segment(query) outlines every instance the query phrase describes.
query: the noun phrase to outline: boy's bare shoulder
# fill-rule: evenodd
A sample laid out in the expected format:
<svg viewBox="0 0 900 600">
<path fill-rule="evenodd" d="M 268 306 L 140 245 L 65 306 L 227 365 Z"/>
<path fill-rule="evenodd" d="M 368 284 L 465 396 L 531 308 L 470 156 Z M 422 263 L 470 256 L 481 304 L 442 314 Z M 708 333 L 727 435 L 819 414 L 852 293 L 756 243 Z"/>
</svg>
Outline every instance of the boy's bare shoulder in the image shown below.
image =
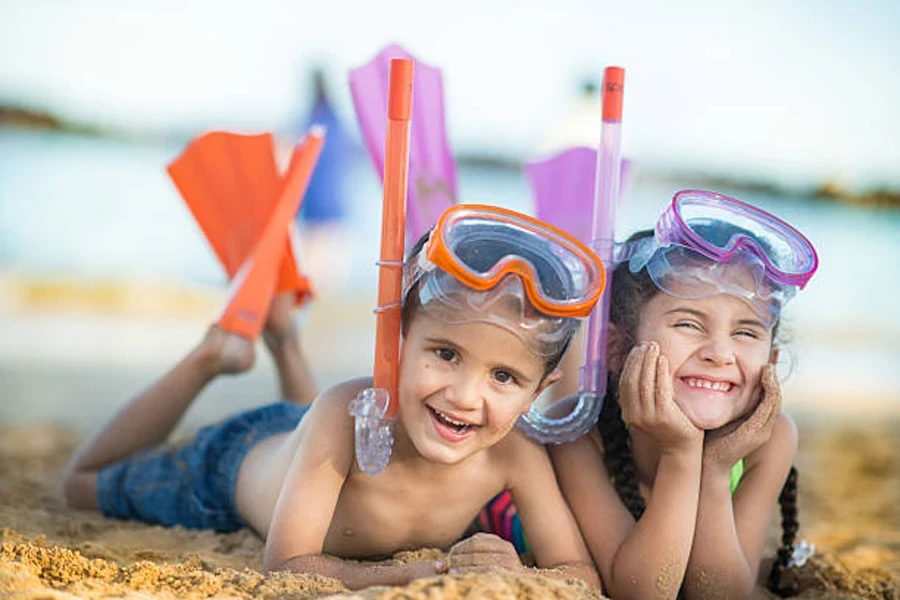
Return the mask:
<svg viewBox="0 0 900 600">
<path fill-rule="evenodd" d="M 349 380 L 335 385 L 320 393 L 318 397 L 314 400 L 307 415 L 298 425 L 298 430 L 302 431 L 302 437 L 321 441 L 324 438 L 333 438 L 333 441 L 338 442 L 338 438 L 352 435 L 354 424 L 353 418 L 349 412 L 349 404 L 361 390 L 371 387 L 371 377 Z"/>
<path fill-rule="evenodd" d="M 358 378 L 337 384 L 321 393 L 313 402 L 307 415 L 299 423 L 296 431 L 297 441 L 305 457 L 305 462 L 310 465 L 337 464 L 339 472 L 348 472 L 351 467 L 354 449 L 354 420 L 349 411 L 349 404 L 361 390 L 371 386 L 371 378 Z"/>
<path fill-rule="evenodd" d="M 500 441 L 488 450 L 492 460 L 510 468 L 520 468 L 523 462 L 527 463 L 534 460 L 548 457 L 544 446 L 531 439 L 517 427 L 515 427 Z"/>
<path fill-rule="evenodd" d="M 372 387 L 372 377 L 358 377 L 334 385 L 329 388 L 320 394 L 313 403 L 314 406 L 320 403 L 330 407 L 341 406 L 345 407 L 364 389 Z"/>
</svg>

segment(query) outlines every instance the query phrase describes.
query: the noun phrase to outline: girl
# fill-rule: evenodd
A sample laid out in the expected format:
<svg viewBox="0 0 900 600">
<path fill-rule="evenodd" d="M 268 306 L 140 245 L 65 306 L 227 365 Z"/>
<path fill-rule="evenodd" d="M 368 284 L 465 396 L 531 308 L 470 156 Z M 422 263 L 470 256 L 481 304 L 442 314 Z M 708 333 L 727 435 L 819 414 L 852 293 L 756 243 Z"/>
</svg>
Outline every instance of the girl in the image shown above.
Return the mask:
<svg viewBox="0 0 900 600">
<path fill-rule="evenodd" d="M 801 234 L 778 218 L 737 200 L 709 192 L 685 191 L 677 193 L 653 230 L 636 233 L 625 245 L 622 261 L 613 272 L 608 349 L 610 388 L 596 429 L 572 443 L 550 448 L 561 486 L 577 518 L 609 594 L 616 598 L 675 597 L 680 588 L 685 597 L 749 597 L 754 588 L 773 507 L 780 500 L 785 534 L 768 582 L 775 590 L 788 563 L 796 530 L 796 472 L 791 465 L 797 449 L 797 430 L 792 420 L 781 411 L 781 395 L 774 367 L 779 352 L 775 342 L 782 306 L 814 275 L 818 260 L 812 245 Z"/>
<path fill-rule="evenodd" d="M 737 200 L 709 192 L 687 191 L 677 193 L 653 230 L 638 232 L 624 244 L 612 276 L 608 344 L 609 386 L 597 426 L 574 442 L 549 448 L 561 487 L 578 521 L 608 593 L 613 598 L 673 598 L 681 591 L 685 597 L 749 597 L 756 582 L 770 517 L 776 501 L 782 505 L 783 542 L 767 581 L 773 590 L 780 591 L 782 574 L 791 557 L 796 529 L 796 471 L 791 465 L 797 446 L 796 426 L 781 410 L 781 395 L 774 368 L 779 353 L 775 342 L 782 307 L 811 277 L 819 264 L 813 247 L 801 234 L 778 218 Z M 475 528 L 499 534 L 523 550 L 528 546 L 509 496 L 500 495 L 481 512 Z M 565 372 L 569 390 L 574 386 L 572 369 Z M 569 397 L 564 388 L 554 396 Z"/>
</svg>

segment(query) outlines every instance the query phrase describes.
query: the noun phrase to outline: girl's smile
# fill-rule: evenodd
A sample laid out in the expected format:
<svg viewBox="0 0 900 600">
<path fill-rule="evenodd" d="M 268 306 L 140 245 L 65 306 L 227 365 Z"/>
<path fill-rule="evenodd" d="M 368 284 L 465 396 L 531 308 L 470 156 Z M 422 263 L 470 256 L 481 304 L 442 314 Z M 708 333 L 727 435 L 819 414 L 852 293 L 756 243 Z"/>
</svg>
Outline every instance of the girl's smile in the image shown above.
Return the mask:
<svg viewBox="0 0 900 600">
<path fill-rule="evenodd" d="M 721 294 L 701 299 L 685 300 L 660 292 L 649 301 L 642 312 L 636 341 L 656 341 L 669 362 L 673 379 L 673 389 L 676 403 L 695 426 L 705 430 L 717 429 L 751 411 L 758 400 L 760 370 L 772 357 L 772 331 L 764 326 L 748 301 L 731 295 Z"/>
</svg>

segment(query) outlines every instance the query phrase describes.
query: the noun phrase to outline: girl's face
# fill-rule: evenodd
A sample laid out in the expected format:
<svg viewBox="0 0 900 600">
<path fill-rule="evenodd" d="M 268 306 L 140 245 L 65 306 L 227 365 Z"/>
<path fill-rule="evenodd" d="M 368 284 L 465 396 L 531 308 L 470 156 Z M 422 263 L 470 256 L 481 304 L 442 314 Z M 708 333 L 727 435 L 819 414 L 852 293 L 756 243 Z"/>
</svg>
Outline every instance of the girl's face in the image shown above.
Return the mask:
<svg viewBox="0 0 900 600">
<path fill-rule="evenodd" d="M 510 432 L 520 414 L 526 412 L 537 395 L 551 381 L 550 377 L 542 379 L 545 368 L 544 360 L 529 351 L 517 336 L 496 325 L 479 322 L 449 325 L 420 310 L 413 318 L 402 347 L 399 387 L 399 415 L 407 434 L 420 455 L 429 460 L 446 464 L 456 463 L 498 442 Z"/>
<path fill-rule="evenodd" d="M 662 292 L 655 295 L 645 306 L 640 315 L 636 342 L 656 341 L 668 360 L 673 380 L 674 400 L 696 427 L 706 430 L 717 429 L 753 410 L 758 400 L 761 370 L 773 358 L 772 331 L 765 326 L 747 301 L 729 294 L 721 294 L 698 300 L 683 300 Z"/>
</svg>

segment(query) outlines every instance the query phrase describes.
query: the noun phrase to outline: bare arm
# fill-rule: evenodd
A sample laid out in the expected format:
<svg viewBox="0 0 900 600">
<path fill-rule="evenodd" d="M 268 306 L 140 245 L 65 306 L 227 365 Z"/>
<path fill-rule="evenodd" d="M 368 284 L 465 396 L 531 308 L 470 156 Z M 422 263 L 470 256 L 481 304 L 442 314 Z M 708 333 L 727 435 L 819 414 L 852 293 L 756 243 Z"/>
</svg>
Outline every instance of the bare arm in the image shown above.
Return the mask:
<svg viewBox="0 0 900 600">
<path fill-rule="evenodd" d="M 797 448 L 797 433 L 794 423 L 782 413 L 777 418 L 769 441 L 745 459 L 745 474 L 732 500 L 728 470 L 704 466 L 701 482 L 699 517 L 685 584 L 686 598 L 749 598 L 753 592 L 772 514 Z"/>
<path fill-rule="evenodd" d="M 550 449 L 562 488 L 575 514 L 603 580 L 606 593 L 615 598 L 670 598 L 676 596 L 688 562 L 697 510 L 697 502 L 700 474 L 700 452 L 664 453 L 660 460 L 651 498 L 641 519 L 636 523 L 613 487 L 598 450 L 586 435 L 577 441 Z"/>
<path fill-rule="evenodd" d="M 415 579 L 440 575 L 446 569 L 441 561 L 433 561 L 403 564 L 360 563 L 322 555 L 305 555 L 291 558 L 284 562 L 277 570 L 289 570 L 293 572 L 317 574 L 338 579 L 349 589 L 356 590 L 377 585 L 400 586 L 405 585 Z"/>
<path fill-rule="evenodd" d="M 521 519 L 523 528 L 528 539 L 538 567 L 545 570 L 540 574 L 553 578 L 564 579 L 575 577 L 584 581 L 593 588 L 599 588 L 601 584 L 598 574 L 577 522 L 558 485 L 552 464 L 545 448 L 527 439 L 517 431 L 511 434 L 522 438 L 514 440 L 517 446 L 516 461 L 511 464 L 510 479 L 510 491 Z"/>
<path fill-rule="evenodd" d="M 661 451 L 650 500 L 642 517 L 637 523 L 619 499 L 604 465 L 598 446 L 587 436 L 551 451 L 563 490 L 575 513 L 603 579 L 606 592 L 616 598 L 675 598 L 682 582 L 690 553 L 697 513 L 702 454 L 702 432 L 692 425 L 674 402 L 667 359 L 660 355 L 658 344 L 650 343 L 636 346 L 626 359 L 620 382 L 619 397 L 623 420 L 631 425 L 632 439 L 642 436 L 653 441 Z"/>
</svg>

